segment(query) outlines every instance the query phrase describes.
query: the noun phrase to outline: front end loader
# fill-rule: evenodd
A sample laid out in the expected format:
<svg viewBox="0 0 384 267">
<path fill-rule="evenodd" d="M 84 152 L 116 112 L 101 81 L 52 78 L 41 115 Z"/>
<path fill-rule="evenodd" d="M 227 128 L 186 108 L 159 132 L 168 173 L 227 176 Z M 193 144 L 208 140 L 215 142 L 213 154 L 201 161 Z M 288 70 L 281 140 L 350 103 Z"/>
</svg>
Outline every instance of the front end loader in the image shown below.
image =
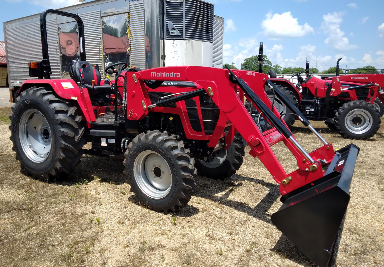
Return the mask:
<svg viewBox="0 0 384 267">
<path fill-rule="evenodd" d="M 124 163 L 127 180 L 141 203 L 157 211 L 176 211 L 186 205 L 190 199 L 195 185 L 195 167 L 201 172 L 208 170 L 230 176 L 241 166 L 244 150 L 239 134 L 250 147 L 250 155 L 258 157 L 280 186 L 282 208 L 272 216 L 272 221 L 315 265 L 326 266 L 331 258 L 335 240 L 346 212 L 350 196 L 349 191 L 359 148 L 351 144 L 337 151 L 315 130 L 303 115 L 265 75 L 258 72 L 190 66 L 168 67 L 145 70 L 130 68 L 124 62 L 119 70 L 109 70 L 115 74 L 115 82 L 109 83 L 99 81 L 97 70 L 85 60 L 84 38 L 82 39 L 81 60 L 72 63 L 72 79 L 58 80 L 49 78 L 50 66 L 46 41 L 44 23 L 47 12 L 73 17 L 81 25 L 81 20 L 77 15 L 51 10 L 42 13 L 43 61 L 37 64 L 30 64 L 31 75 L 38 75 L 41 79 L 32 79 L 25 82 L 17 93 L 10 126 L 13 148 L 24 170 L 32 176 L 50 178 L 66 175 L 79 162 L 83 153 L 106 156 L 124 154 Z M 307 152 L 298 142 L 265 92 L 265 86 L 272 88 L 278 96 L 319 139 L 323 145 L 312 152 Z M 271 148 L 276 143 L 282 143 L 289 149 L 297 164 L 296 171 L 287 174 Z M 267 130 L 261 130 L 246 108 L 245 102 L 250 103 L 269 126 Z M 83 150 L 85 141 L 93 143 L 91 150 Z"/>
</svg>

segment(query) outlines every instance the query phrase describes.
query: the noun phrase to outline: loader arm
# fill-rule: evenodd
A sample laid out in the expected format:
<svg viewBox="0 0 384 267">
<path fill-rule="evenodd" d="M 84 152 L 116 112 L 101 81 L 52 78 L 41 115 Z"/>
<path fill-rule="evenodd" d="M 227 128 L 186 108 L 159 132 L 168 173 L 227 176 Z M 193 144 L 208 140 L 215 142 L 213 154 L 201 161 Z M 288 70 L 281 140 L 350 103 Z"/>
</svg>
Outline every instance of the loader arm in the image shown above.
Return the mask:
<svg viewBox="0 0 384 267">
<path fill-rule="evenodd" d="M 168 67 L 125 73 L 125 90 L 127 102 L 127 120 L 141 120 L 151 112 L 156 112 L 156 106 L 165 102 L 150 103 L 145 80 L 194 82 L 197 90 L 179 94 L 166 100 L 176 102 L 204 93 L 202 89 L 209 95 L 220 110 L 220 116 L 215 131 L 209 138 L 209 146 L 214 146 L 222 135 L 224 128 L 225 121 L 229 120 L 250 147 L 250 154 L 254 157 L 258 157 L 280 186 L 280 191 L 283 196 L 281 200 L 284 204 L 280 210 L 272 215 L 272 222 L 281 231 L 312 261 L 318 266 L 326 266 L 332 256 L 333 246 L 349 202 L 349 190 L 359 149 L 352 144 L 341 149 L 336 154 L 331 144 L 328 144 L 310 124 L 308 120 L 294 107 L 293 111 L 307 127 L 323 141 L 323 146 L 309 153 L 302 148 L 284 122 L 280 120 L 280 115 L 269 99 L 264 90 L 266 82 L 273 87 L 268 81 L 267 75 L 250 71 L 230 70 L 190 66 L 192 67 Z M 297 160 L 297 170 L 287 174 L 273 152 L 270 147 L 279 142 L 283 142 Z M 259 129 L 244 106 L 244 95 L 266 120 L 271 124 L 273 128 L 263 133 Z M 230 140 L 234 133 L 233 128 L 228 135 Z"/>
<path fill-rule="evenodd" d="M 325 145 L 310 153 L 306 152 L 298 143 L 289 129 L 283 121 L 279 119 L 281 117 L 270 101 L 264 90 L 264 86 L 268 79 L 267 75 L 249 71 L 234 71 L 231 75 L 228 70 L 193 66 L 189 67 L 169 67 L 147 70 L 134 73 L 127 73 L 127 101 L 130 107 L 128 114 L 134 114 L 127 120 L 138 120 L 143 118 L 151 111 L 150 107 L 154 104 L 150 102 L 144 81 L 149 80 L 189 81 L 195 83 L 197 88 L 203 88 L 248 144 L 251 149 L 250 154 L 254 157 L 258 157 L 269 171 L 274 179 L 280 186 L 280 191 L 283 195 L 314 181 L 324 176 L 322 164 L 331 162 L 334 156 L 334 152 L 331 144 Z M 287 174 L 270 147 L 279 142 L 283 142 L 296 158 L 298 170 Z M 248 112 L 239 96 L 238 91 L 242 92 L 274 127 L 266 136 L 261 132 Z M 234 74 L 242 83 L 231 81 Z"/>
</svg>

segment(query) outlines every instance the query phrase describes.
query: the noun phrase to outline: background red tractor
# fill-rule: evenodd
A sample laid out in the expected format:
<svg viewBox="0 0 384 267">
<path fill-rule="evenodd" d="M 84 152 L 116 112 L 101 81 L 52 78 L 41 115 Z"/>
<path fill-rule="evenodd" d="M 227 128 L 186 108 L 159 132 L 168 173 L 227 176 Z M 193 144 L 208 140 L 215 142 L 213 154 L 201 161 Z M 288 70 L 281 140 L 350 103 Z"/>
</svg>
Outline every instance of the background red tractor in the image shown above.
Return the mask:
<svg viewBox="0 0 384 267">
<path fill-rule="evenodd" d="M 339 132 L 343 137 L 355 139 L 367 139 L 371 137 L 378 131 L 381 122 L 380 118 L 384 112 L 384 107 L 383 103 L 384 99 L 383 89 L 384 85 L 384 75 L 380 74 L 357 74 L 338 76 L 339 72 L 337 72 L 336 77 L 329 78 L 324 80 L 309 74 L 309 64 L 307 61 L 306 68 L 306 79 L 303 79 L 300 73 L 295 74 L 299 82 L 295 85 L 288 80 L 283 78 L 277 78 L 275 73 L 270 72 L 270 79 L 309 120 L 324 121 L 328 127 Z M 288 125 L 292 125 L 295 120 L 295 116 L 290 112 L 286 112 L 286 107 L 279 102 L 281 112 L 286 113 L 284 119 Z M 339 59 L 337 63 L 337 70 L 339 69 Z"/>
<path fill-rule="evenodd" d="M 140 71 L 123 63 L 108 67 L 106 71 L 115 74 L 115 81 L 101 81 L 99 70 L 86 61 L 83 23 L 78 15 L 54 10 L 48 10 L 41 14 L 41 24 L 43 61 L 30 63 L 30 75 L 39 79 L 26 80 L 16 93 L 15 104 L 12 109 L 10 131 L 14 149 L 23 169 L 33 177 L 50 179 L 66 175 L 79 162 L 83 153 L 98 155 L 124 155 L 124 163 L 127 181 L 141 203 L 157 211 L 176 211 L 186 205 L 190 199 L 195 185 L 195 167 L 203 174 L 209 177 L 226 177 L 231 175 L 241 166 L 244 149 L 242 142 L 237 136 L 237 131 L 250 147 L 249 153 L 254 157 L 258 157 L 280 186 L 282 208 L 272 216 L 272 221 L 314 264 L 322 266 L 327 265 L 332 255 L 333 246 L 349 202 L 349 190 L 359 149 L 351 144 L 335 152 L 332 146 L 314 129 L 303 115 L 265 75 L 257 72 L 229 70 L 205 67 L 165 67 Z M 48 12 L 73 18 L 78 22 L 80 45 L 80 59 L 70 65 L 72 79 L 50 79 L 50 67 L 46 28 L 46 16 Z M 309 154 L 297 141 L 266 94 L 265 86 L 272 87 L 277 96 L 319 139 L 323 145 Z M 297 164 L 297 169 L 290 173 L 286 172 L 271 149 L 276 143 L 282 143 L 289 149 Z M 244 105 L 245 99 L 272 128 L 261 132 Z M 92 149 L 84 150 L 84 142 L 92 143 Z"/>
</svg>

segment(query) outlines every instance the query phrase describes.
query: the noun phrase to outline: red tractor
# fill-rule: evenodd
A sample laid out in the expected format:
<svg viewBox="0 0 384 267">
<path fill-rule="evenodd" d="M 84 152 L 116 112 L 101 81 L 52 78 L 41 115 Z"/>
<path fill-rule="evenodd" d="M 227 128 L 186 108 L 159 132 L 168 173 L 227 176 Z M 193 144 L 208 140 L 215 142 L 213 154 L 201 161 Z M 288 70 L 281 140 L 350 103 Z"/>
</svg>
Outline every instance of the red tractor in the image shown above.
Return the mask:
<svg viewBox="0 0 384 267">
<path fill-rule="evenodd" d="M 324 140 L 301 113 L 264 74 L 250 71 L 229 70 L 205 67 L 165 67 L 140 71 L 121 63 L 119 68 L 107 67 L 107 72 L 116 74 L 114 82 L 101 81 L 99 71 L 86 61 L 83 23 L 78 15 L 54 10 L 48 10 L 41 15 L 42 50 L 43 58 L 41 62 L 30 63 L 30 75 L 40 78 L 25 81 L 17 92 L 11 118 L 11 138 L 14 149 L 23 169 L 32 176 L 49 178 L 63 176 L 79 163 L 83 153 L 102 155 L 123 155 L 127 181 L 141 203 L 157 211 L 175 211 L 188 204 L 195 186 L 195 168 L 207 177 L 230 176 L 241 166 L 245 148 L 237 134 L 241 135 L 250 147 L 250 155 L 259 158 L 280 186 L 282 208 L 272 216 L 272 221 L 314 264 L 322 266 L 327 265 L 332 255 L 333 245 L 349 203 L 349 190 L 359 149 L 351 144 L 335 152 L 331 144 Z M 74 18 L 78 24 L 81 48 L 80 59 L 71 65 L 72 79 L 50 79 L 50 67 L 46 29 L 46 13 L 53 13 Z M 264 91 L 266 85 L 271 86 L 279 97 L 320 140 L 324 144 L 309 154 L 297 141 Z M 279 142 L 283 143 L 291 152 L 297 163 L 297 169 L 290 173 L 286 172 L 270 148 Z M 245 98 L 272 127 L 262 133 L 244 106 Z M 91 150 L 83 150 L 84 142 L 92 142 Z"/>
<path fill-rule="evenodd" d="M 344 138 L 361 139 L 368 139 L 377 133 L 381 122 L 380 118 L 384 112 L 384 95 L 383 91 L 384 83 L 384 75 L 380 74 L 356 74 L 339 76 L 339 59 L 337 63 L 337 72 L 336 77 L 329 78 L 324 80 L 313 76 L 309 74 L 309 63 L 306 64 L 306 79 L 304 80 L 299 73 L 295 74 L 298 80 L 297 86 L 283 78 L 276 78 L 276 73 L 270 72 L 270 79 L 309 120 L 324 121 L 329 128 L 333 130 L 337 130 Z M 292 112 L 288 112 L 284 118 L 288 125 L 292 125 L 295 120 L 295 116 Z M 285 113 L 287 109 L 278 100 L 279 110 Z"/>
</svg>

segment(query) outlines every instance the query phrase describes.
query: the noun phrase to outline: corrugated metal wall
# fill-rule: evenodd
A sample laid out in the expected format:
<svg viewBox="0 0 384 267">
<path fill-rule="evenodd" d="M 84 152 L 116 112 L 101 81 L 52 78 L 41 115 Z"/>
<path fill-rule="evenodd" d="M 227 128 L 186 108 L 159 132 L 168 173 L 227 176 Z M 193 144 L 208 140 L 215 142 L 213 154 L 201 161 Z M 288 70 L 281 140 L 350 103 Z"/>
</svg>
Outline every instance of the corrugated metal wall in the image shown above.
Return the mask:
<svg viewBox="0 0 384 267">
<path fill-rule="evenodd" d="M 96 11 L 79 14 L 79 15 L 83 21 L 84 25 L 85 45 L 86 58 L 89 63 L 93 65 L 99 65 L 101 71 L 103 68 L 102 52 L 101 41 L 101 17 L 100 10 Z"/>
<path fill-rule="evenodd" d="M 145 61 L 145 46 L 144 23 L 144 4 L 143 0 L 136 1 L 129 1 L 130 13 L 130 28 L 132 33 L 130 41 L 131 43 L 131 53 L 130 57 L 132 66 L 135 66 L 141 69 L 145 69 L 146 66 Z"/>
<path fill-rule="evenodd" d="M 214 8 L 213 4 L 198 0 L 185 0 L 185 39 L 199 40 L 209 42 L 213 42 L 213 32 L 214 12 Z"/>
<path fill-rule="evenodd" d="M 5 35 L 7 47 L 8 69 L 9 69 L 11 84 L 18 81 L 21 82 L 31 78 L 29 75 L 28 63 L 34 61 L 42 61 L 42 55 L 41 39 L 40 28 L 40 24 L 38 20 L 31 20 L 31 23 L 27 24 L 8 24 L 5 28 Z M 50 59 L 52 70 L 51 78 L 60 78 L 60 72 L 59 43 L 57 31 L 58 31 L 56 19 L 47 20 L 48 42 Z"/>
<path fill-rule="evenodd" d="M 222 68 L 223 64 L 223 49 L 224 29 L 224 18 L 217 16 L 214 17 L 213 36 L 213 67 Z"/>
<path fill-rule="evenodd" d="M 47 30 L 48 44 L 49 58 L 52 70 L 51 79 L 60 79 L 61 77 L 61 67 L 60 50 L 59 39 L 58 30 L 58 26 L 56 18 L 55 19 L 47 20 Z M 26 79 L 30 79 L 29 74 L 28 72 L 28 78 Z M 41 40 L 40 43 L 41 45 Z M 27 66 L 28 68 L 28 63 Z"/>
<path fill-rule="evenodd" d="M 165 3 L 165 14 L 166 18 L 165 23 L 166 35 L 166 39 L 187 39 L 211 42 L 213 41 L 214 8 L 213 4 L 198 0 L 186 0 L 179 2 L 174 2 L 166 0 Z M 171 35 L 168 26 L 170 20 L 174 26 L 182 35 Z"/>
</svg>

